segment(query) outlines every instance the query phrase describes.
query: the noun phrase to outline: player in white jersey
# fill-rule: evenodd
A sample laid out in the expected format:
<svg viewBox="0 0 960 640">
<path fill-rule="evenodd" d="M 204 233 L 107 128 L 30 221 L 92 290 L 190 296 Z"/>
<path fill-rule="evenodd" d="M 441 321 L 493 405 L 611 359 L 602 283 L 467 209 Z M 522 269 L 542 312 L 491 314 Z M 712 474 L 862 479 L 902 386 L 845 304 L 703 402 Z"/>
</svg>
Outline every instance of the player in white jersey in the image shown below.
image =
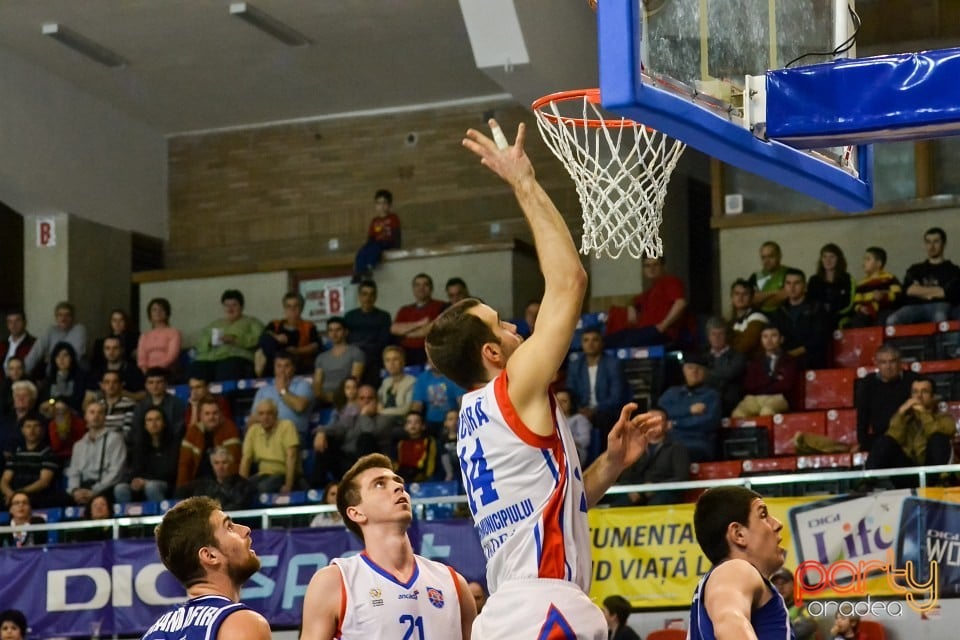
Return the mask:
<svg viewBox="0 0 960 640">
<path fill-rule="evenodd" d="M 407 532 L 412 519 L 411 503 L 402 479 L 393 470 L 391 460 L 379 453 L 363 457 L 345 473 L 339 484 L 337 506 L 346 526 L 364 541 L 364 552 L 349 558 L 339 558 L 315 574 L 307 589 L 304 601 L 301 640 L 365 640 L 378 638 L 404 640 L 469 640 L 471 627 L 476 614 L 475 602 L 464 578 L 450 567 L 414 554 Z"/>
<path fill-rule="evenodd" d="M 509 145 L 494 119 L 489 122 L 495 139 L 471 129 L 462 143 L 485 165 L 511 186 L 532 230 L 545 287 L 536 329 L 526 343 L 516 333 L 515 325 L 502 321 L 495 310 L 473 298 L 454 304 L 435 321 L 426 339 L 427 354 L 440 372 L 471 392 L 462 397 L 457 448 L 468 499 L 487 559 L 487 580 L 491 595 L 473 629 L 474 640 L 493 638 L 580 638 L 606 640 L 608 627 L 600 609 L 589 600 L 590 552 L 586 510 L 597 503 L 616 478 L 646 450 L 648 433 L 661 430 L 666 416 L 658 411 L 632 416 L 637 407 L 629 403 L 610 432 L 606 450 L 585 473 L 580 468 L 572 436 L 549 388 L 566 355 L 580 314 L 587 279 L 569 231 L 558 211 L 538 182 L 523 147 L 526 128 L 520 124 L 514 146 Z"/>
<path fill-rule="evenodd" d="M 217 501 L 204 497 L 194 497 L 181 502 L 168 511 L 155 532 L 159 554 L 164 565 L 185 588 L 190 599 L 161 616 L 142 637 L 146 640 L 268 640 L 272 637 L 269 625 L 263 616 L 238 602 L 242 585 L 260 568 L 260 561 L 252 548 L 249 527 L 237 524 L 221 510 Z"/>
</svg>

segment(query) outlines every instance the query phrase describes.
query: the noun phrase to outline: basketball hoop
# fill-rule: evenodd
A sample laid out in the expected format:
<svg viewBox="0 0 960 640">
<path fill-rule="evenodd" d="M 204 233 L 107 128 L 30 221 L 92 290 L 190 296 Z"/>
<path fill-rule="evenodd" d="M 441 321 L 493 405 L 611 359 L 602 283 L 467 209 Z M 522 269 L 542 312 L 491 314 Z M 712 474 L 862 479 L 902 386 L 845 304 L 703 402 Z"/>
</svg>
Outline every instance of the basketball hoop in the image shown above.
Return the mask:
<svg viewBox="0 0 960 640">
<path fill-rule="evenodd" d="M 686 146 L 678 140 L 670 141 L 666 135 L 626 118 L 611 119 L 601 114 L 599 88 L 555 93 L 539 99 L 532 105 L 542 137 L 549 148 L 562 162 L 575 183 L 582 209 L 583 229 L 581 253 L 599 256 L 604 252 L 617 259 L 625 249 L 634 258 L 661 256 L 663 251 L 659 230 L 669 178 Z"/>
</svg>

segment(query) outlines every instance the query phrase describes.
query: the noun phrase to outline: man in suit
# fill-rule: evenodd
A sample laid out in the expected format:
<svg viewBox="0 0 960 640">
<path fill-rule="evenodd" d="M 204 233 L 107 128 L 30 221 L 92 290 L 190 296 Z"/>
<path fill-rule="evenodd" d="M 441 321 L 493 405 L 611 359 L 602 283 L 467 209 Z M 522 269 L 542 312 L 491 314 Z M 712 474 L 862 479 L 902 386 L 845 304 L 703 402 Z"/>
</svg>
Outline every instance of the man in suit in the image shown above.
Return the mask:
<svg viewBox="0 0 960 640">
<path fill-rule="evenodd" d="M 570 363 L 567 373 L 567 383 L 573 393 L 580 412 L 588 417 L 596 428 L 606 434 L 616 421 L 622 407 L 629 399 L 629 393 L 618 359 L 605 354 L 602 334 L 599 328 L 591 327 L 584 330 L 581 337 L 582 356 Z"/>
</svg>

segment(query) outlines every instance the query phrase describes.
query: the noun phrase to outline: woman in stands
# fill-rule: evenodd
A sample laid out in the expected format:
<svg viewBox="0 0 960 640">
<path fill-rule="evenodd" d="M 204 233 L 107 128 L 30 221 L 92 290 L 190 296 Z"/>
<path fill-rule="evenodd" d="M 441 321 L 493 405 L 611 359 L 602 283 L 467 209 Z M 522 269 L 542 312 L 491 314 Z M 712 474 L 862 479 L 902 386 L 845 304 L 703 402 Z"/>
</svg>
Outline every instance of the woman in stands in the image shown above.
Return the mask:
<svg viewBox="0 0 960 640">
<path fill-rule="evenodd" d="M 10 522 L 10 527 L 19 527 L 34 524 L 42 524 L 46 522 L 44 518 L 33 514 L 29 495 L 18 490 L 12 495 L 9 506 Z M 0 547 L 22 547 L 47 544 L 47 533 L 43 531 L 33 531 L 19 530 L 0 536 Z"/>
<path fill-rule="evenodd" d="M 86 507 L 84 520 L 103 520 L 105 525 L 97 527 L 73 530 L 65 532 L 65 537 L 71 542 L 108 540 L 113 538 L 113 527 L 109 521 L 114 517 L 113 510 L 113 505 L 109 497 L 104 494 L 99 494 L 94 497 Z"/>
<path fill-rule="evenodd" d="M 140 369 L 145 372 L 148 368 L 159 367 L 167 369 L 173 369 L 179 360 L 181 348 L 181 335 L 178 329 L 170 327 L 169 320 L 171 313 L 171 304 L 164 298 L 153 298 L 148 304 L 146 310 L 152 328 L 141 335 L 137 348 L 137 363 Z"/>
<path fill-rule="evenodd" d="M 317 514 L 310 524 L 311 527 L 333 527 L 344 526 L 343 521 L 338 511 L 335 510 L 331 512 L 325 512 Z M 339 483 L 335 481 L 329 482 L 324 490 L 322 501 L 323 504 L 336 506 L 338 493 Z"/>
<path fill-rule="evenodd" d="M 48 425 L 48 437 L 52 451 L 60 463 L 65 468 L 71 457 L 74 444 L 86 434 L 86 426 L 82 417 L 71 408 L 65 397 L 53 398 L 45 405 L 52 406 L 52 416 Z"/>
<path fill-rule="evenodd" d="M 28 625 L 26 617 L 21 611 L 14 609 L 9 609 L 0 613 L 0 640 L 27 640 Z"/>
<path fill-rule="evenodd" d="M 160 408 L 152 407 L 145 412 L 143 426 L 139 433 L 134 434 L 134 446 L 130 448 L 129 480 L 118 484 L 113 488 L 115 501 L 121 505 L 134 501 L 142 501 L 159 502 L 172 496 L 177 474 L 179 452 L 181 444 L 168 427 L 164 413 Z"/>
<path fill-rule="evenodd" d="M 840 247 L 833 243 L 828 243 L 821 248 L 820 255 L 815 274 L 810 276 L 807 288 L 807 297 L 811 300 L 819 302 L 831 317 L 831 328 L 835 328 L 851 313 L 853 306 L 854 283 L 847 269 L 847 262 L 844 254 Z"/>
<path fill-rule="evenodd" d="M 111 311 L 107 335 L 96 340 L 91 355 L 91 371 L 102 371 L 105 367 L 106 363 L 103 351 L 103 344 L 106 338 L 115 337 L 119 339 L 123 348 L 124 359 L 131 364 L 137 363 L 137 351 L 140 334 L 133 326 L 126 311 L 116 308 Z"/>
<path fill-rule="evenodd" d="M 83 401 L 88 385 L 88 378 L 81 366 L 73 346 L 67 342 L 61 342 L 56 344 L 51 354 L 47 375 L 48 390 L 46 396 L 49 400 L 41 407 L 41 411 L 47 417 L 51 417 L 56 399 L 61 399 L 74 411 L 83 412 Z"/>
</svg>

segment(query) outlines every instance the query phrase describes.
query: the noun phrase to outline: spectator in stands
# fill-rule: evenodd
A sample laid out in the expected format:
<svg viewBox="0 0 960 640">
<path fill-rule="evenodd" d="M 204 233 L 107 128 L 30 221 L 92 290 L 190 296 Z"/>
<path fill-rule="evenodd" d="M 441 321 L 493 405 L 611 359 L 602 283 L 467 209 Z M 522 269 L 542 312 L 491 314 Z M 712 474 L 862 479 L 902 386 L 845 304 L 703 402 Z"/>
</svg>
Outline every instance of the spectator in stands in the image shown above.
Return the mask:
<svg viewBox="0 0 960 640">
<path fill-rule="evenodd" d="M 391 210 L 392 200 L 392 193 L 385 189 L 379 189 L 375 195 L 375 201 L 376 216 L 372 219 L 368 228 L 367 242 L 361 246 L 356 255 L 354 269 L 354 281 L 359 282 L 362 278 L 371 276 L 373 270 L 381 261 L 383 251 L 401 247 L 401 225 L 399 217 Z"/>
<path fill-rule="evenodd" d="M 16 381 L 11 387 L 12 403 L 12 413 L 0 417 L 0 453 L 3 461 L 10 461 L 22 437 L 20 430 L 22 420 L 37 409 L 37 389 L 33 382 L 26 380 Z M 0 469 L 4 465 L 0 460 Z"/>
<path fill-rule="evenodd" d="M 412 396 L 411 410 L 424 416 L 428 433 L 435 438 L 441 438 L 443 430 L 443 424 L 448 411 L 459 408 L 459 401 L 465 391 L 440 373 L 428 363 L 422 373 L 417 376 L 413 389 Z"/>
<path fill-rule="evenodd" d="M 184 406 L 184 424 L 186 428 L 198 423 L 200 418 L 200 402 L 208 397 L 216 398 L 223 417 L 233 420 L 233 415 L 231 405 L 224 396 L 213 392 L 209 380 L 198 377 L 199 373 L 195 372 L 187 381 L 189 391 L 187 401 Z"/>
<path fill-rule="evenodd" d="M 106 424 L 107 428 L 120 433 L 129 447 L 134 443 L 133 428 L 133 418 L 137 405 L 135 401 L 123 394 L 124 387 L 119 372 L 108 370 L 102 374 L 99 392 L 88 392 L 85 401 L 85 406 L 93 402 L 98 402 L 104 406 L 106 417 Z"/>
<path fill-rule="evenodd" d="M 0 637 L 3 640 L 26 640 L 28 631 L 28 625 L 25 615 L 19 610 L 11 609 L 0 613 Z"/>
<path fill-rule="evenodd" d="M 479 614 L 486 603 L 488 596 L 486 590 L 482 584 L 476 581 L 472 581 L 467 584 L 476 604 L 477 614 Z"/>
<path fill-rule="evenodd" d="M 566 388 L 560 388 L 555 391 L 557 406 L 566 418 L 567 424 L 571 431 L 578 455 L 579 460 L 582 468 L 586 468 L 589 462 L 591 438 L 594 427 L 586 415 L 580 413 L 576 402 L 570 389 Z"/>
<path fill-rule="evenodd" d="M 728 415 L 742 398 L 742 386 L 747 360 L 743 353 L 735 350 L 728 344 L 728 328 L 726 323 L 722 318 L 714 316 L 708 319 L 706 326 L 708 348 L 704 355 L 707 368 L 706 384 L 719 392 L 721 399 L 721 415 Z"/>
<path fill-rule="evenodd" d="M 674 441 L 683 445 L 689 453 L 690 460 L 696 462 L 711 461 L 717 459 L 719 432 L 721 425 L 721 400 L 718 392 L 705 384 L 707 372 L 706 360 L 697 354 L 689 353 L 684 355 L 683 366 L 684 384 L 668 388 L 660 397 L 658 407 L 665 411 L 670 422 L 671 436 Z"/>
<path fill-rule="evenodd" d="M 513 323 L 516 328 L 516 333 L 525 339 L 530 337 L 533 331 L 540 307 L 540 299 L 528 301 L 524 308 L 524 313 L 522 318 L 516 319 Z"/>
<path fill-rule="evenodd" d="M 145 412 L 143 432 L 135 439 L 140 444 L 129 449 L 130 466 L 125 481 L 117 484 L 114 488 L 114 498 L 117 503 L 124 504 L 134 501 L 142 501 L 159 502 L 172 496 L 177 475 L 178 459 L 181 445 L 168 426 L 163 411 L 153 406 Z"/>
<path fill-rule="evenodd" d="M 731 318 L 731 345 L 734 350 L 749 358 L 762 353 L 762 347 L 760 343 L 760 335 L 764 327 L 770 323 L 767 316 L 756 309 L 753 305 L 754 288 L 750 281 L 738 278 L 731 287 L 730 293 L 732 309 Z"/>
<path fill-rule="evenodd" d="M 317 399 L 326 404 L 330 404 L 334 393 L 344 379 L 349 376 L 358 379 L 362 378 L 365 364 L 365 356 L 363 352 L 358 346 L 348 343 L 349 331 L 343 318 L 335 316 L 327 320 L 327 336 L 332 344 L 331 348 L 317 355 L 314 363 L 313 376 L 313 392 Z"/>
<path fill-rule="evenodd" d="M 312 372 L 315 357 L 320 350 L 321 343 L 315 324 L 302 318 L 304 299 L 299 293 L 290 291 L 282 298 L 283 318 L 271 321 L 264 329 L 259 339 L 259 352 L 255 362 L 256 376 L 260 377 L 273 370 L 273 360 L 278 351 L 285 351 L 294 356 L 296 373 L 305 374 Z"/>
<path fill-rule="evenodd" d="M 140 335 L 139 331 L 134 328 L 126 311 L 119 309 L 113 309 L 110 314 L 108 332 L 105 337 L 97 339 L 94 343 L 91 353 L 90 367 L 92 371 L 99 372 L 105 369 L 105 358 L 107 354 L 104 350 L 104 343 L 109 338 L 115 338 L 119 340 L 119 352 L 123 360 L 134 368 L 136 364 L 136 356 Z M 115 364 L 112 368 L 116 368 Z"/>
<path fill-rule="evenodd" d="M 242 455 L 239 472 L 241 476 L 250 480 L 255 486 L 258 492 L 288 494 L 298 487 L 301 473 L 299 451 L 300 438 L 292 421 L 279 419 L 277 403 L 270 399 L 262 399 L 254 405 L 252 424 L 248 425 L 242 445 Z M 256 474 L 252 473 L 256 465 Z"/>
<path fill-rule="evenodd" d="M 10 521 L 8 526 L 15 527 L 38 524 L 45 524 L 46 520 L 42 516 L 34 515 L 29 495 L 23 491 L 13 493 L 7 503 L 9 509 Z M 19 548 L 31 546 L 41 546 L 47 543 L 47 532 L 19 530 L 4 534 L 0 534 L 0 547 L 12 547 Z M 11 620 L 9 609 L 0 615 L 0 639 L 7 640 L 8 636 L 3 634 Z M 22 639 L 26 639 L 26 621 L 21 624 Z"/>
<path fill-rule="evenodd" d="M 892 419 L 903 405 L 912 398 L 912 386 L 917 377 L 912 371 L 903 369 L 899 351 L 889 343 L 881 346 L 875 353 L 874 362 L 877 367 L 877 372 L 869 375 L 857 382 L 855 389 L 855 407 L 857 411 L 857 438 L 859 451 L 871 452 L 876 441 L 887 432 Z"/>
<path fill-rule="evenodd" d="M 191 365 L 191 375 L 196 372 L 205 379 L 213 381 L 234 380 L 252 377 L 254 370 L 253 363 L 255 350 L 264 327 L 258 319 L 243 315 L 244 295 L 237 289 L 228 289 L 220 296 L 225 317 L 212 322 L 202 330 L 196 346 L 197 354 L 196 359 Z"/>
<path fill-rule="evenodd" d="M 177 490 L 177 497 L 205 496 L 218 500 L 223 510 L 240 510 L 254 507 L 257 499 L 256 487 L 250 482 L 238 474 L 235 465 L 235 459 L 230 447 L 222 446 L 216 446 L 209 455 L 209 464 L 213 472 L 212 476 L 205 476 L 199 477 L 190 484 Z"/>
<path fill-rule="evenodd" d="M 114 516 L 113 509 L 113 504 L 108 494 L 98 494 L 91 499 L 84 512 L 84 519 L 90 521 L 104 521 L 112 520 Z M 113 539 L 113 530 L 110 524 L 104 522 L 102 526 L 65 532 L 65 537 L 71 542 L 86 542 L 108 540 Z"/>
<path fill-rule="evenodd" d="M 104 407 L 98 403 L 92 403 L 85 409 L 84 418 L 87 429 L 86 435 L 74 444 L 72 456 L 69 465 L 66 469 L 67 489 L 76 505 L 88 505 L 95 496 L 107 493 L 111 495 L 114 485 L 120 480 L 127 461 L 126 447 L 120 434 L 106 429 Z"/>
<path fill-rule="evenodd" d="M 833 243 L 828 243 L 821 248 L 815 274 L 810 276 L 807 286 L 807 297 L 812 301 L 818 302 L 830 318 L 830 330 L 835 329 L 844 320 L 848 317 L 852 310 L 854 288 L 852 279 L 848 271 L 846 258 L 839 246 Z"/>
<path fill-rule="evenodd" d="M 239 432 L 233 421 L 223 417 L 219 404 L 216 399 L 209 397 L 200 401 L 200 420 L 187 430 L 183 438 L 179 455 L 176 485 L 178 489 L 189 484 L 199 477 L 213 477 L 213 471 L 209 463 L 208 455 L 216 446 L 224 446 L 229 450 L 234 460 L 240 459 L 241 441 Z"/>
<path fill-rule="evenodd" d="M 47 436 L 53 452 L 61 466 L 66 466 L 72 456 L 74 445 L 86 435 L 86 425 L 81 415 L 76 412 L 68 405 L 64 399 L 55 399 L 53 406 L 53 415 L 48 424 Z"/>
<path fill-rule="evenodd" d="M 957 431 L 953 417 L 938 410 L 934 384 L 930 378 L 919 377 L 911 383 L 911 396 L 899 407 L 886 432 L 875 439 L 867 461 L 867 468 L 878 469 L 915 466 L 948 464 L 952 455 L 952 443 Z"/>
<path fill-rule="evenodd" d="M 145 376 L 146 397 L 136 407 L 132 422 L 134 433 L 140 433 L 144 426 L 144 418 L 147 410 L 156 407 L 163 411 L 166 423 L 177 440 L 181 439 L 185 431 L 185 409 L 183 401 L 176 396 L 168 393 L 168 375 L 167 370 L 160 368 L 147 369 Z"/>
<path fill-rule="evenodd" d="M 936 227 L 927 230 L 923 236 L 928 260 L 913 265 L 907 270 L 903 283 L 906 295 L 903 301 L 905 306 L 887 316 L 886 324 L 890 325 L 945 321 L 949 318 L 950 305 L 957 301 L 960 290 L 960 267 L 943 257 L 946 240 L 946 234 L 943 229 Z"/>
<path fill-rule="evenodd" d="M 150 368 L 163 368 L 171 371 L 176 369 L 180 359 L 182 339 L 180 331 L 170 326 L 171 306 L 167 299 L 160 297 L 149 300 L 146 310 L 151 329 L 142 334 L 138 343 L 136 354 L 138 367 L 145 374 Z"/>
<path fill-rule="evenodd" d="M 618 359 L 604 352 L 604 339 L 598 327 L 587 327 L 581 334 L 581 357 L 570 362 L 567 371 L 567 384 L 581 413 L 586 416 L 604 437 L 617 420 L 623 405 L 629 400 L 629 390 Z"/>
<path fill-rule="evenodd" d="M 882 248 L 874 246 L 866 249 L 863 260 L 864 278 L 858 282 L 853 299 L 853 313 L 847 326 L 856 327 L 866 327 L 884 323 L 888 315 L 899 303 L 902 292 L 901 284 L 895 276 L 884 270 L 888 253 Z"/>
<path fill-rule="evenodd" d="M 8 333 L 7 339 L 0 343 L 0 376 L 1 380 L 11 358 L 17 358 L 23 361 L 27 356 L 37 339 L 27 332 L 25 312 L 19 309 L 11 311 L 6 314 L 6 325 Z"/>
<path fill-rule="evenodd" d="M 392 321 L 389 313 L 376 307 L 377 285 L 373 280 L 365 280 L 360 283 L 358 290 L 359 307 L 348 311 L 344 317 L 344 323 L 348 330 L 347 339 L 348 343 L 358 346 L 365 354 L 364 374 L 360 383 L 379 386 L 382 352 L 392 341 L 391 329 Z"/>
<path fill-rule="evenodd" d="M 283 351 L 275 353 L 273 370 L 274 376 L 273 384 L 260 387 L 253 399 L 253 407 L 265 400 L 272 400 L 278 409 L 280 421 L 290 421 L 304 446 L 308 441 L 310 416 L 314 401 L 314 395 L 310 381 L 301 377 L 295 377 L 294 357 Z"/>
<path fill-rule="evenodd" d="M 10 416 L 14 411 L 12 389 L 15 382 L 26 379 L 26 373 L 23 361 L 21 358 L 15 356 L 8 359 L 5 365 L 4 376 L 0 382 L 0 416 Z"/>
<path fill-rule="evenodd" d="M 144 396 L 144 375 L 126 356 L 121 338 L 117 336 L 108 336 L 101 341 L 100 348 L 101 357 L 99 363 L 91 368 L 91 374 L 88 378 L 91 384 L 90 389 L 95 390 L 102 379 L 104 371 L 114 371 L 120 376 L 123 394 L 135 400 L 141 400 Z"/>
<path fill-rule="evenodd" d="M 5 504 L 9 505 L 16 492 L 21 492 L 29 495 L 33 504 L 40 508 L 62 506 L 65 501 L 55 482 L 61 469 L 60 465 L 46 441 L 43 420 L 38 414 L 30 414 L 23 419 L 21 429 L 23 440 L 0 478 L 0 490 L 3 494 Z"/>
<path fill-rule="evenodd" d="M 775 241 L 765 241 L 760 248 L 761 270 L 752 274 L 748 280 L 753 290 L 753 296 L 752 305 L 764 313 L 773 312 L 786 300 L 787 296 L 783 288 L 787 267 L 781 264 L 782 254 L 780 246 Z"/>
<path fill-rule="evenodd" d="M 612 329 L 613 309 L 607 329 L 607 344 L 612 348 L 676 343 L 680 338 L 687 305 L 685 288 L 681 280 L 675 276 L 666 274 L 664 270 L 665 257 L 655 258 L 643 257 L 643 272 L 648 286 L 643 292 L 634 298 L 632 304 L 627 307 L 626 326 Z"/>
<path fill-rule="evenodd" d="M 631 605 L 624 597 L 617 595 L 612 595 L 604 599 L 602 609 L 608 625 L 608 636 L 609 640 L 640 640 L 640 636 L 627 624 L 631 611 Z"/>
<path fill-rule="evenodd" d="M 27 371 L 32 374 L 38 371 L 44 371 L 53 354 L 52 352 L 56 345 L 62 342 L 67 342 L 72 346 L 78 361 L 82 361 L 87 352 L 87 332 L 85 326 L 74 322 L 74 307 L 71 303 L 64 301 L 57 304 L 55 308 L 55 322 L 35 343 L 26 357 L 25 362 Z"/>
<path fill-rule="evenodd" d="M 405 438 L 398 442 L 395 459 L 397 473 L 407 482 L 423 482 L 432 480 L 436 472 L 437 450 L 437 444 L 435 439 L 427 433 L 425 423 L 422 415 L 411 410 L 406 416 L 404 426 Z"/>
<path fill-rule="evenodd" d="M 314 460 L 313 469 L 309 481 L 311 486 L 316 487 L 323 486 L 330 481 L 333 469 L 340 468 L 335 458 L 337 454 L 335 447 L 320 447 L 317 443 L 319 438 L 325 443 L 326 434 L 322 433 L 325 429 L 342 422 L 347 423 L 355 420 L 361 411 L 358 396 L 359 383 L 355 378 L 347 376 L 333 395 L 333 409 L 325 424 L 317 426 L 312 430 L 310 442 L 314 443 L 313 450 Z"/>
<path fill-rule="evenodd" d="M 755 417 L 762 415 L 772 415 L 789 411 L 792 403 L 796 404 L 795 391 L 801 380 L 801 373 L 796 359 L 785 353 L 782 348 L 782 338 L 779 328 L 775 326 L 768 326 L 761 332 L 761 343 L 764 349 L 764 354 L 748 362 L 743 385 L 744 397 L 730 415 L 735 418 Z"/>
<path fill-rule="evenodd" d="M 315 528 L 330 527 L 344 527 L 342 518 L 336 509 L 336 505 L 338 493 L 339 483 L 335 481 L 331 481 L 325 487 L 322 496 L 321 503 L 335 508 L 331 511 L 318 513 L 311 522 L 310 526 Z"/>
<path fill-rule="evenodd" d="M 820 303 L 810 299 L 806 292 L 806 276 L 800 269 L 789 268 L 785 272 L 783 289 L 788 299 L 776 309 L 770 320 L 779 327 L 783 340 L 783 349 L 791 356 L 797 359 L 799 366 L 803 369 L 819 369 L 827 367 L 827 355 L 832 333 L 830 316 Z"/>
<path fill-rule="evenodd" d="M 338 421 L 317 432 L 314 439 L 314 449 L 321 454 L 327 452 L 334 439 L 339 455 L 331 456 L 336 466 L 329 471 L 338 477 L 363 455 L 388 451 L 393 430 L 394 416 L 380 414 L 376 390 L 371 385 L 360 385 L 357 397 L 361 410 L 355 415 L 343 415 Z"/>
<path fill-rule="evenodd" d="M 867 636 L 860 630 L 860 616 L 854 615 L 844 615 L 838 610 L 835 615 L 835 620 L 830 630 L 830 634 L 834 640 L 867 640 Z"/>
<path fill-rule="evenodd" d="M 71 408 L 78 412 L 83 410 L 83 402 L 88 385 L 88 376 L 82 368 L 72 345 L 67 342 L 61 342 L 54 347 L 48 369 L 46 380 L 48 384 L 47 399 L 61 398 L 65 400 Z M 49 410 L 45 413 L 49 416 Z M 41 407 L 42 413 L 45 408 Z"/>
<path fill-rule="evenodd" d="M 648 449 L 638 460 L 621 474 L 617 484 L 638 484 L 687 481 L 690 477 L 690 453 L 684 445 L 673 440 L 669 429 L 648 437 Z M 650 492 L 633 492 L 626 494 L 626 504 L 634 506 L 674 504 L 682 501 L 682 491 L 654 491 Z"/>
<path fill-rule="evenodd" d="M 387 374 L 380 386 L 378 392 L 378 397 L 381 415 L 393 417 L 398 424 L 402 424 L 405 417 L 411 409 L 413 398 L 413 388 L 417 379 L 404 372 L 405 363 L 405 350 L 395 346 L 390 346 L 383 351 L 383 361 Z"/>
<path fill-rule="evenodd" d="M 445 288 L 448 306 L 451 306 L 456 303 L 471 296 L 466 283 L 461 277 L 451 277 L 446 283 Z"/>
<path fill-rule="evenodd" d="M 440 450 L 443 473 L 442 481 L 448 482 L 456 480 L 461 481 L 460 469 L 457 448 L 459 413 L 458 409 L 449 410 L 444 418 L 442 440 L 437 444 Z"/>
<path fill-rule="evenodd" d="M 789 570 L 782 568 L 771 576 L 770 580 L 782 597 L 787 608 L 792 630 L 797 640 L 814 640 L 817 635 L 817 622 L 807 613 L 805 605 L 799 606 L 795 604 L 794 593 L 794 575 Z"/>
<path fill-rule="evenodd" d="M 423 365 L 426 361 L 426 356 L 424 348 L 424 338 L 429 330 L 432 322 L 444 309 L 446 305 L 441 301 L 432 299 L 433 285 L 432 277 L 424 273 L 418 273 L 412 281 L 412 287 L 415 303 L 402 306 L 397 312 L 390 330 L 392 335 L 398 337 L 405 353 L 406 362 L 411 365 Z"/>
</svg>

